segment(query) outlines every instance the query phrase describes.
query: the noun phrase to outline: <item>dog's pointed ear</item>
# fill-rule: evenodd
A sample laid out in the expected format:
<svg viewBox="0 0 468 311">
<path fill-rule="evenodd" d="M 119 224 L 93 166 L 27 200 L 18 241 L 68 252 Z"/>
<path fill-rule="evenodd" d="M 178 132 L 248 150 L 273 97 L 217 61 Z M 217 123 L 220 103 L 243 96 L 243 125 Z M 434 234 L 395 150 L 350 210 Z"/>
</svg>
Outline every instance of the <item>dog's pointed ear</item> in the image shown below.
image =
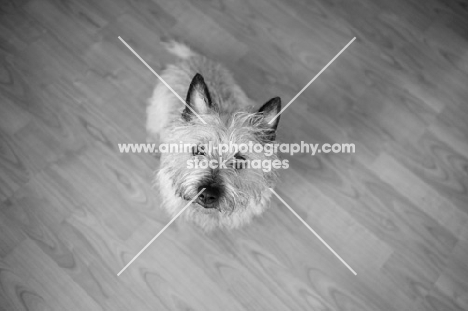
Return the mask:
<svg viewBox="0 0 468 311">
<path fill-rule="evenodd" d="M 187 105 L 191 107 L 190 108 L 186 107 L 181 116 L 188 122 L 194 115 L 193 110 L 198 114 L 205 114 L 209 111 L 212 106 L 212 102 L 208 88 L 201 74 L 197 73 L 192 80 L 187 94 L 186 101 Z M 192 107 L 193 111 L 189 109 Z"/>
<path fill-rule="evenodd" d="M 276 130 L 277 127 L 279 122 L 280 116 L 276 117 L 277 115 L 281 110 L 281 99 L 278 97 L 276 97 L 271 99 L 267 102 L 260 108 L 258 112 L 263 115 L 263 123 L 268 124 L 268 125 L 271 129 Z"/>
<path fill-rule="evenodd" d="M 259 109 L 258 113 L 263 117 L 261 122 L 262 126 L 267 129 L 267 133 L 264 134 L 264 139 L 272 141 L 276 139 L 276 131 L 279 121 L 280 117 L 278 114 L 281 110 L 281 99 L 278 97 L 276 97 L 271 99 L 267 102 Z"/>
</svg>

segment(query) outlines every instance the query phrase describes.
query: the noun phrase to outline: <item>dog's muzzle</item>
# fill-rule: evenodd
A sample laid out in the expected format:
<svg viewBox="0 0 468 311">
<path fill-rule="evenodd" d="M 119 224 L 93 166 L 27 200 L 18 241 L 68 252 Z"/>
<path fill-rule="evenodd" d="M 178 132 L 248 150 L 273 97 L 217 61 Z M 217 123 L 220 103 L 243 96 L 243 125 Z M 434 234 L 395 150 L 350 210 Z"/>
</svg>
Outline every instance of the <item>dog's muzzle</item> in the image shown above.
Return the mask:
<svg viewBox="0 0 468 311">
<path fill-rule="evenodd" d="M 207 186 L 202 186 L 198 188 L 198 191 L 201 191 L 204 187 L 205 189 L 198 197 L 196 201 L 199 204 L 205 208 L 216 208 L 220 195 L 220 191 L 219 187 L 206 185 Z"/>
</svg>

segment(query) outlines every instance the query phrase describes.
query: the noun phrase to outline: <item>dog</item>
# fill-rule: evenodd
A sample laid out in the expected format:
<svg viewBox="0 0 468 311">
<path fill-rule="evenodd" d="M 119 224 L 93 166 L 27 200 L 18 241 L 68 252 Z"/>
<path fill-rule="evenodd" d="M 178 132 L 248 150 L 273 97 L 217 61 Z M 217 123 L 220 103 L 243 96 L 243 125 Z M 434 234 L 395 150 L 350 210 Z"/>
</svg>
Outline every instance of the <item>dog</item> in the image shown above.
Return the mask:
<svg viewBox="0 0 468 311">
<path fill-rule="evenodd" d="M 214 149 L 220 144 L 271 144 L 275 142 L 281 104 L 281 99 L 277 97 L 271 98 L 255 112 L 253 103 L 235 81 L 231 73 L 220 64 L 201 55 L 182 43 L 172 41 L 165 44 L 166 49 L 179 59 L 177 63 L 168 65 L 161 75 L 162 79 L 178 94 L 185 96 L 185 103 L 179 98 L 163 83 L 157 83 L 147 107 L 147 132 L 149 141 L 167 144 L 189 144 L 195 147 L 185 152 L 177 152 L 161 153 L 160 167 L 155 176 L 155 184 L 159 189 L 165 210 L 173 217 L 180 212 L 201 190 L 205 189 L 191 204 L 182 215 L 186 219 L 208 231 L 216 228 L 233 229 L 246 225 L 256 216 L 262 214 L 268 207 L 271 195 L 270 187 L 274 187 L 278 177 L 278 169 L 267 170 L 239 165 L 247 161 L 278 160 L 277 154 L 267 155 L 249 150 L 245 152 L 230 150 L 226 152 Z M 226 167 L 190 167 L 189 162 L 198 161 L 223 160 Z M 210 150 L 199 147 L 210 143 L 215 147 Z"/>
</svg>

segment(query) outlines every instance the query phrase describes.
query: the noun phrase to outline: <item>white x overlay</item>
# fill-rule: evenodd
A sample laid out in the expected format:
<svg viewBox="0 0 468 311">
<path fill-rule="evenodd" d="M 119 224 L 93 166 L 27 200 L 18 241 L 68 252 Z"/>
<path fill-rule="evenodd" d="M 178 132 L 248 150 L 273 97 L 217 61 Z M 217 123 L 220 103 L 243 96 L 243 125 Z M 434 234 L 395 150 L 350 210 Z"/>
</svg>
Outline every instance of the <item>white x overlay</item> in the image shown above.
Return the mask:
<svg viewBox="0 0 468 311">
<path fill-rule="evenodd" d="M 293 97 L 285 107 L 269 121 L 270 124 L 277 118 L 319 77 L 346 49 L 356 38 L 355 36 L 333 59 L 329 61 L 327 65 L 305 86 L 301 90 L 297 95 Z M 269 188 L 272 193 L 304 224 L 339 260 L 355 275 L 358 275 L 323 239 L 287 204 L 272 188 L 271 188 Z M 166 229 L 187 209 L 190 205 L 205 189 L 204 187 L 180 212 L 151 240 L 117 275 L 118 276 L 126 270 Z M 130 45 L 128 45 L 120 36 L 118 37 L 125 46 L 171 91 L 181 101 L 205 124 L 207 124 L 175 91 L 163 80 L 161 76 L 156 73 L 133 49 Z"/>
</svg>

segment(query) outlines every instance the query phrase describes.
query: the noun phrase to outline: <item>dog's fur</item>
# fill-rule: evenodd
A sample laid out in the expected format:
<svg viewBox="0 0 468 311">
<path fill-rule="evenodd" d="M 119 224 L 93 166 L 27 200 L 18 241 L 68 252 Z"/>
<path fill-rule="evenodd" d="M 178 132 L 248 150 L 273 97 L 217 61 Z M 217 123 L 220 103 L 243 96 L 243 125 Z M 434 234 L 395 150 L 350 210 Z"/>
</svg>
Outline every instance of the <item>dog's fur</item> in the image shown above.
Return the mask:
<svg viewBox="0 0 468 311">
<path fill-rule="evenodd" d="M 147 110 L 147 129 L 149 141 L 170 144 L 190 143 L 198 144 L 212 141 L 213 145 L 232 142 L 238 144 L 251 142 L 263 144 L 273 142 L 276 137 L 275 133 L 279 117 L 271 125 L 267 123 L 281 110 L 281 102 L 279 98 L 273 98 L 265 104 L 256 112 L 250 112 L 253 107 L 252 103 L 234 80 L 230 73 L 219 64 L 209 60 L 180 43 L 170 42 L 165 45 L 169 51 L 180 58 L 180 62 L 168 66 L 161 76 L 181 97 L 187 95 L 186 102 L 206 123 L 205 124 L 189 109 L 162 83 L 158 83 L 149 102 Z M 246 159 L 275 160 L 277 155 L 267 156 L 263 153 L 235 154 L 231 152 L 223 153 L 214 150 L 201 155 L 190 153 L 162 153 L 160 169 L 156 176 L 156 183 L 159 187 L 165 209 L 174 217 L 198 192 L 200 188 L 211 185 L 220 189 L 219 199 L 213 208 L 205 208 L 196 201 L 182 214 L 186 219 L 192 221 L 207 230 L 219 227 L 230 229 L 239 227 L 247 223 L 256 215 L 260 215 L 268 206 L 271 193 L 268 188 L 274 186 L 277 175 L 275 171 L 265 172 L 261 169 L 238 169 L 231 167 L 224 169 L 215 169 L 187 168 L 187 160 L 198 158 L 217 159 L 230 159 L 228 163 L 233 163 L 232 159 L 239 157 Z"/>
</svg>

